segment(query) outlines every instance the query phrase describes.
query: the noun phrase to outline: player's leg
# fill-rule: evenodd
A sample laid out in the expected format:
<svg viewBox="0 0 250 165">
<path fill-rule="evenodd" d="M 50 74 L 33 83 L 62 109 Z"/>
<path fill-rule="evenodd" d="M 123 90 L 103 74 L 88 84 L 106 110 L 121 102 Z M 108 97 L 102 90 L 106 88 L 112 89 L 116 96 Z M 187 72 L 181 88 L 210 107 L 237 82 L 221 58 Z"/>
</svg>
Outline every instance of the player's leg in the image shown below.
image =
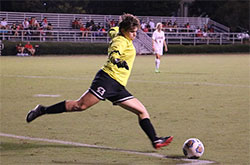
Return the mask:
<svg viewBox="0 0 250 165">
<path fill-rule="evenodd" d="M 41 105 L 37 105 L 36 107 L 27 114 L 26 121 L 29 122 L 33 121 L 33 120 L 42 115 L 47 114 L 54 114 L 66 112 L 81 111 L 85 110 L 90 107 L 99 102 L 100 100 L 94 95 L 88 91 L 87 91 L 77 100 L 71 100 L 63 101 L 53 105 L 46 107 Z"/>
<path fill-rule="evenodd" d="M 160 65 L 160 58 L 161 56 L 157 53 L 156 52 L 155 61 L 155 72 L 157 73 L 161 72 L 159 71 Z"/>
<path fill-rule="evenodd" d="M 77 100 L 70 100 L 66 101 L 66 108 L 67 112 L 81 111 L 85 110 L 99 102 L 100 100 L 88 90 L 89 91 L 87 91 Z"/>
<path fill-rule="evenodd" d="M 151 140 L 153 147 L 157 149 L 167 145 L 172 141 L 173 137 L 171 136 L 158 138 L 156 134 L 155 130 L 150 120 L 150 116 L 149 116 L 148 112 L 144 106 L 138 99 L 134 98 L 127 100 L 120 103 L 118 103 L 118 105 L 138 115 L 140 125 L 143 130 L 149 138 Z"/>
<path fill-rule="evenodd" d="M 34 48 L 30 49 L 32 50 L 32 54 L 34 57 L 35 51 L 35 49 Z"/>
<path fill-rule="evenodd" d="M 21 47 L 21 52 L 23 55 L 24 51 L 24 47 Z"/>
</svg>

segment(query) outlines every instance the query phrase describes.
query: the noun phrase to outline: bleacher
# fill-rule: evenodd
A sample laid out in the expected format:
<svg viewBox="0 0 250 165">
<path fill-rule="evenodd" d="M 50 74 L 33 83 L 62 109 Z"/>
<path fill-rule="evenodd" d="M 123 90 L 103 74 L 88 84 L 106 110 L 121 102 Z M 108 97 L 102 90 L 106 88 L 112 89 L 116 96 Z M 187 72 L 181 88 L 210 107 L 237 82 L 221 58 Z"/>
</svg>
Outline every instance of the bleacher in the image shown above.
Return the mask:
<svg viewBox="0 0 250 165">
<path fill-rule="evenodd" d="M 109 20 L 113 19 L 116 21 L 120 20 L 119 19 L 119 15 L 105 15 L 83 14 L 73 14 L 51 13 L 42 13 L 20 12 L 8 12 L 0 11 L 0 18 L 6 18 L 7 21 L 10 25 L 17 22 L 20 23 L 26 18 L 36 17 L 37 21 L 41 22 L 44 17 L 47 17 L 48 22 L 52 24 L 54 29 L 59 30 L 71 30 L 72 28 L 72 21 L 76 18 L 81 18 L 84 25 L 85 24 L 92 19 L 96 23 L 101 23 L 104 27 L 106 24 L 107 20 Z M 187 23 L 195 27 L 203 27 L 205 23 L 206 24 L 212 24 L 216 32 L 229 32 L 230 30 L 229 28 L 210 19 L 211 18 L 197 17 L 173 17 L 151 16 L 138 16 L 139 19 L 143 21 L 148 22 L 151 20 L 156 23 L 161 22 L 166 22 L 170 20 L 174 23 L 176 21 L 179 27 L 182 27 Z"/>
<path fill-rule="evenodd" d="M 107 19 L 111 19 L 110 18 L 118 20 L 119 18 L 119 16 L 112 16 L 100 15 L 80 14 L 69 14 L 49 13 L 40 13 L 20 12 L 6 12 L 0 11 L 0 18 L 6 18 L 8 24 L 19 23 L 23 22 L 24 19 L 27 18 L 35 17 L 38 22 L 41 22 L 44 17 L 47 17 L 48 22 L 50 22 L 55 30 L 71 30 L 72 28 L 72 21 L 76 19 L 74 18 L 81 18 L 83 23 L 84 24 L 92 19 L 97 23 L 101 22 L 104 26 L 105 24 Z"/>
<path fill-rule="evenodd" d="M 0 40 L 21 41 L 44 42 L 92 42 L 107 43 L 110 39 L 106 32 L 88 31 L 89 35 L 83 37 L 82 32 L 78 29 L 72 29 L 72 21 L 76 18 L 81 19 L 83 24 L 86 24 L 87 21 L 94 20 L 95 24 L 101 23 L 101 25 L 105 27 L 107 23 L 107 20 L 110 21 L 113 19 L 118 22 L 119 18 L 119 15 L 104 15 L 82 14 L 71 14 L 49 13 L 41 13 L 19 12 L 6 12 L 0 11 L 0 19 L 5 18 L 10 26 L 14 23 L 22 23 L 25 18 L 35 17 L 38 22 L 40 23 L 44 17 L 47 17 L 48 22 L 52 24 L 54 30 L 29 30 L 33 35 L 26 35 L 26 30 L 20 30 L 18 36 L 14 36 L 11 29 L 8 30 L 4 29 L 0 30 Z M 149 16 L 137 16 L 141 21 L 148 22 L 151 20 L 156 23 L 159 22 L 166 22 L 171 20 L 173 22 L 177 22 L 179 28 L 173 28 L 165 29 L 166 43 L 169 44 L 186 44 L 190 45 L 209 44 L 228 44 L 243 43 L 243 38 L 238 36 L 242 35 L 239 33 L 230 33 L 229 28 L 214 21 L 208 18 L 194 17 L 171 17 Z M 151 37 L 153 32 L 146 32 L 146 33 L 139 29 L 137 37 L 134 41 L 134 44 L 138 53 L 141 54 L 145 54 L 152 53 L 152 41 Z M 198 27 L 203 27 L 205 23 L 206 24 L 213 24 L 214 32 L 206 34 L 208 36 L 197 36 L 195 29 Z M 191 27 L 190 29 L 184 28 L 183 27 L 186 23 L 190 23 Z"/>
</svg>

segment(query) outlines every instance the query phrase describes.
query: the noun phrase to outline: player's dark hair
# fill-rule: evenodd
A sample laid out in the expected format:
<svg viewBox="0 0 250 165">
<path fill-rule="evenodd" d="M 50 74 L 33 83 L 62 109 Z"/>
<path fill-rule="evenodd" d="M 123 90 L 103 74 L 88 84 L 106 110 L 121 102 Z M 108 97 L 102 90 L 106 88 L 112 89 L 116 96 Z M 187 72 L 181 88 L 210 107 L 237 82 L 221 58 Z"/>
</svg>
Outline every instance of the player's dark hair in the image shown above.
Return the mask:
<svg viewBox="0 0 250 165">
<path fill-rule="evenodd" d="M 134 28 L 134 27 L 138 27 L 139 29 L 140 25 L 140 22 L 138 18 L 131 14 L 124 14 L 120 17 L 119 28 L 120 33 L 122 28 L 123 29 L 126 31 L 127 31 Z"/>
</svg>

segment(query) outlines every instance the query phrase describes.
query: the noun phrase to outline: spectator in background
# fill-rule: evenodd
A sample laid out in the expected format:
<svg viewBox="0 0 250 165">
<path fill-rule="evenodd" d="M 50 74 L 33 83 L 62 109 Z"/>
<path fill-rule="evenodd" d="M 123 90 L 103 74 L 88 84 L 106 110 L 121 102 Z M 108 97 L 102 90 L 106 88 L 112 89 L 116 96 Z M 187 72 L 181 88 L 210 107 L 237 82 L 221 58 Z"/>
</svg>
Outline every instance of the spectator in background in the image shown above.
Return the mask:
<svg viewBox="0 0 250 165">
<path fill-rule="evenodd" d="M 150 27 L 147 23 L 145 27 L 143 30 L 145 32 L 149 32 Z"/>
<path fill-rule="evenodd" d="M 24 48 L 25 49 L 23 45 L 21 44 L 23 43 L 18 43 L 20 44 L 16 45 L 17 55 L 20 56 L 21 55 L 22 56 L 24 52 Z"/>
<path fill-rule="evenodd" d="M 174 27 L 173 31 L 176 32 L 177 32 L 177 30 L 178 26 L 176 20 L 173 25 L 173 29 Z"/>
<path fill-rule="evenodd" d="M 141 29 L 144 30 L 145 29 L 147 24 L 143 21 L 142 21 L 141 25 Z"/>
<path fill-rule="evenodd" d="M 190 25 L 188 21 L 185 25 L 185 28 L 190 29 Z"/>
<path fill-rule="evenodd" d="M 46 29 L 42 27 L 42 24 L 39 29 L 40 35 L 40 41 L 45 41 L 46 32 L 44 30 Z"/>
<path fill-rule="evenodd" d="M 90 23 L 91 26 L 95 26 L 95 23 L 93 19 L 92 20 L 91 18 Z"/>
<path fill-rule="evenodd" d="M 110 23 L 109 19 L 106 19 L 105 25 L 106 29 L 110 29 L 111 27 L 110 28 Z"/>
<path fill-rule="evenodd" d="M 95 36 L 99 35 L 98 34 L 98 33 L 95 32 L 98 31 L 97 27 L 93 20 L 92 19 L 91 26 L 91 31 L 93 31 L 92 35 Z"/>
<path fill-rule="evenodd" d="M 116 25 L 115 20 L 113 18 L 110 22 L 110 27 L 115 27 Z"/>
<path fill-rule="evenodd" d="M 77 29 L 78 21 L 78 19 L 76 17 L 72 23 L 72 27 L 73 29 Z"/>
<path fill-rule="evenodd" d="M 83 27 L 83 22 L 81 18 L 79 18 L 78 23 L 78 27 L 77 27 L 79 30 L 82 25 Z"/>
<path fill-rule="evenodd" d="M 25 18 L 23 22 L 22 23 L 23 30 L 26 30 L 22 33 L 25 35 L 30 35 L 31 34 L 29 29 L 30 25 L 29 20 L 28 22 L 28 18 Z"/>
<path fill-rule="evenodd" d="M 211 33 L 214 33 L 214 28 L 212 24 L 209 29 L 210 34 Z"/>
<path fill-rule="evenodd" d="M 93 22 L 91 25 L 91 31 L 97 31 L 97 27 L 95 23 Z"/>
<path fill-rule="evenodd" d="M 12 34 L 15 36 L 19 36 L 20 32 L 19 34 L 20 30 L 23 30 L 23 27 L 21 23 L 13 23 L 12 27 L 11 25 Z"/>
<path fill-rule="evenodd" d="M 48 23 L 47 30 L 53 30 L 53 27 L 51 23 Z"/>
<path fill-rule="evenodd" d="M 24 18 L 26 19 L 22 22 L 22 25 L 24 30 L 28 30 L 29 28 L 29 23 L 28 18 Z"/>
<path fill-rule="evenodd" d="M 176 20 L 173 25 L 173 28 L 178 28 L 178 25 Z"/>
<path fill-rule="evenodd" d="M 35 53 L 35 50 L 32 45 L 31 45 L 29 41 L 28 41 L 26 45 L 25 44 L 25 48 L 33 57 Z"/>
<path fill-rule="evenodd" d="M 203 36 L 205 40 L 206 39 L 208 38 L 208 31 L 203 31 L 202 34 L 202 38 Z"/>
<path fill-rule="evenodd" d="M 196 37 L 203 37 L 203 34 L 201 29 L 200 28 L 199 26 L 195 31 L 196 35 Z"/>
<path fill-rule="evenodd" d="M 103 34 L 99 33 L 101 32 L 101 23 L 98 23 L 96 27 L 96 31 L 97 29 L 98 33 L 96 33 L 97 36 L 101 36 Z"/>
<path fill-rule="evenodd" d="M 106 34 L 103 32 L 106 32 L 106 29 L 104 27 L 103 25 L 98 31 L 102 33 L 99 33 L 100 36 L 104 36 Z"/>
<path fill-rule="evenodd" d="M 18 30 L 24 30 L 22 23 L 20 22 L 18 25 Z"/>
<path fill-rule="evenodd" d="M 16 24 L 17 23 L 13 23 L 11 27 L 12 33 L 14 36 L 18 36 L 18 30 L 19 30 Z"/>
<path fill-rule="evenodd" d="M 37 43 L 35 46 L 35 52 L 37 56 L 39 53 L 39 47 L 40 47 Z"/>
<path fill-rule="evenodd" d="M 53 27 L 51 23 L 48 23 L 46 34 L 47 37 L 45 38 L 48 38 L 52 40 L 53 39 L 52 36 L 52 32 L 51 32 L 53 29 Z"/>
<path fill-rule="evenodd" d="M 47 17 L 44 17 L 41 23 L 41 25 L 39 29 L 40 31 L 40 35 L 42 36 L 42 40 L 45 41 L 46 40 L 46 36 L 51 36 L 52 34 L 50 31 L 54 29 L 53 28 L 52 24 L 48 22 Z M 48 31 L 46 31 L 47 29 Z"/>
<path fill-rule="evenodd" d="M 33 30 L 37 30 L 40 26 L 38 22 L 35 17 L 31 17 L 30 24 L 30 29 Z"/>
<path fill-rule="evenodd" d="M 47 17 L 44 17 L 41 23 L 42 28 L 45 29 L 49 26 L 48 25 Z"/>
<path fill-rule="evenodd" d="M 87 20 L 85 27 L 85 32 L 86 38 L 89 34 L 90 29 L 91 31 L 91 23 L 88 21 Z"/>
<path fill-rule="evenodd" d="M 0 24 L 0 28 L 3 29 L 8 29 L 9 27 L 8 26 L 8 22 L 7 24 L 6 18 L 2 18 L 2 20 Z"/>
<path fill-rule="evenodd" d="M 184 26 L 187 30 L 188 33 L 190 29 L 190 25 L 188 21 Z"/>
<path fill-rule="evenodd" d="M 153 19 L 150 19 L 149 23 L 150 29 L 149 30 L 150 32 L 154 31 L 155 27 L 155 22 L 154 24 Z"/>
<path fill-rule="evenodd" d="M 98 32 L 101 28 L 101 23 L 98 23 L 97 28 Z"/>
<path fill-rule="evenodd" d="M 167 22 L 167 26 L 171 28 L 172 26 L 173 28 L 172 21 L 173 20 L 170 20 Z"/>
<path fill-rule="evenodd" d="M 82 37 L 83 39 L 86 35 L 87 38 L 87 32 L 86 34 L 87 29 L 83 26 L 85 25 L 81 25 L 80 30 L 82 33 Z"/>
<path fill-rule="evenodd" d="M 208 25 L 209 24 L 204 24 L 203 31 L 205 33 L 208 33 L 209 32 Z M 205 37 L 206 34 L 203 36 Z"/>
<path fill-rule="evenodd" d="M 167 31 L 167 22 L 166 24 L 167 20 L 166 22 L 162 22 L 162 27 L 163 31 Z"/>
<path fill-rule="evenodd" d="M 89 21 L 87 21 L 85 27 L 89 30 L 90 30 L 91 24 L 91 22 Z"/>
<path fill-rule="evenodd" d="M 167 27 L 169 32 L 172 32 L 173 31 L 172 27 L 173 29 L 172 20 L 169 20 L 167 23 Z"/>
</svg>

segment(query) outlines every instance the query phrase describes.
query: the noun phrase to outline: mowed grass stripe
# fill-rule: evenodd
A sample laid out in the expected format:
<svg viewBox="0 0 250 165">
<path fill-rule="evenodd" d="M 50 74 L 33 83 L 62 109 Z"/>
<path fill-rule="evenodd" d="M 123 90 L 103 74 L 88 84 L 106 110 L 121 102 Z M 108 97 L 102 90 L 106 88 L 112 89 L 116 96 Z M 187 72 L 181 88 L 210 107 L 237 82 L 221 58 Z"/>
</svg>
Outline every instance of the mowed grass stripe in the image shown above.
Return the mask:
<svg viewBox="0 0 250 165">
<path fill-rule="evenodd" d="M 147 156 L 160 158 L 167 159 L 178 159 L 176 158 L 172 158 L 165 155 L 160 154 L 156 153 L 150 153 L 138 151 L 121 149 L 111 147 L 95 145 L 81 143 L 66 141 L 58 140 L 54 139 L 38 138 L 23 136 L 16 135 L 3 133 L 0 132 L 0 136 L 6 137 L 19 139 L 26 140 L 36 141 L 53 143 L 57 143 L 65 145 L 69 145 L 81 147 L 95 148 L 107 150 L 111 150 L 117 152 L 121 152 L 138 155 L 142 155 Z M 215 163 L 214 161 L 202 160 L 194 160 L 182 158 L 178 158 L 181 160 L 185 161 L 190 162 L 193 164 L 208 164 Z"/>
<path fill-rule="evenodd" d="M 250 86 L 249 85 L 233 84 L 224 84 L 208 82 L 179 82 L 161 81 L 156 81 L 138 80 L 129 80 L 129 82 L 138 83 L 142 83 L 165 84 L 172 84 L 177 85 L 175 84 L 186 85 L 196 85 L 213 86 L 230 87 L 248 88 L 250 88 Z M 87 78 L 75 77 L 71 77 L 53 76 L 47 76 L 25 75 L 0 75 L 4 77 L 22 78 L 39 79 L 55 79 L 72 80 L 91 80 L 93 79 Z"/>
</svg>

